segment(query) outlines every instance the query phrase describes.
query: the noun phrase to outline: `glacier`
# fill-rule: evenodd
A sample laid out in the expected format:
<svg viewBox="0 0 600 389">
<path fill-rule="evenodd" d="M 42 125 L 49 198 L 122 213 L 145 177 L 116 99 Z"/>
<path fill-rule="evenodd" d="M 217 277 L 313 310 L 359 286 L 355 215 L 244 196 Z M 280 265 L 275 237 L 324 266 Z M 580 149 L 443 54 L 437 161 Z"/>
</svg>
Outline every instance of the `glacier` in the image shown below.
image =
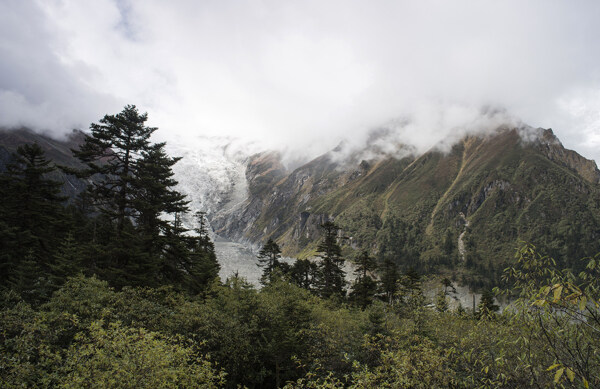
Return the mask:
<svg viewBox="0 0 600 389">
<path fill-rule="evenodd" d="M 241 206 L 247 198 L 246 164 L 250 156 L 261 151 L 257 144 L 227 137 L 211 137 L 201 136 L 194 139 L 178 139 L 168 142 L 166 148 L 169 155 L 183 158 L 172 168 L 178 183 L 176 189 L 188 197 L 190 212 L 183 219 L 184 225 L 190 229 L 197 227 L 197 222 L 193 216 L 197 211 L 205 212 L 209 225 L 216 214 L 223 212 L 230 212 Z M 236 274 L 244 278 L 250 283 L 258 286 L 262 271 L 258 266 L 257 254 L 258 248 L 245 244 L 234 242 L 215 234 L 211 227 L 210 234 L 215 246 L 216 255 L 221 267 L 219 274 L 222 280 Z"/>
</svg>

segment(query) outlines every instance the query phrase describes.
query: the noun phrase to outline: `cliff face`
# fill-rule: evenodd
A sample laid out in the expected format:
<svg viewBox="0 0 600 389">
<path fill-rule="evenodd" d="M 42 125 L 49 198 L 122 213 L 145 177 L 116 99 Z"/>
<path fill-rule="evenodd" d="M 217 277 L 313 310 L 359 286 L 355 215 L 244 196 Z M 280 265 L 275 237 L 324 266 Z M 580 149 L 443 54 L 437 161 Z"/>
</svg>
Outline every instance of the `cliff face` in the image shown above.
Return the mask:
<svg viewBox="0 0 600 389">
<path fill-rule="evenodd" d="M 551 129 L 544 130 L 538 142 L 538 147 L 550 160 L 577 172 L 581 176 L 588 181 L 592 183 L 600 183 L 600 174 L 595 162 L 587 159 L 572 150 L 565 149 L 560 141 L 553 133 Z"/>
<path fill-rule="evenodd" d="M 550 130 L 531 130 L 502 129 L 490 137 L 466 137 L 447 153 L 433 150 L 423 155 L 367 160 L 349 166 L 335 160 L 330 155 L 324 155 L 290 172 L 285 172 L 276 154 L 259 154 L 250 158 L 246 174 L 249 186 L 249 199 L 234 212 L 217 218 L 212 222 L 218 233 L 236 239 L 259 244 L 270 237 L 278 241 L 287 255 L 308 256 L 312 254 L 320 237 L 319 225 L 331 218 L 342 227 L 347 251 L 351 257 L 353 249 L 368 248 L 381 257 L 390 256 L 399 262 L 427 269 L 455 266 L 467 261 L 474 272 L 491 272 L 495 277 L 500 266 L 513 256 L 520 239 L 542 246 L 554 256 L 574 259 L 600 251 L 597 241 L 600 229 L 600 174 L 594 162 L 564 148 Z M 458 254 L 458 237 L 462 234 L 466 253 L 463 260 Z"/>
</svg>

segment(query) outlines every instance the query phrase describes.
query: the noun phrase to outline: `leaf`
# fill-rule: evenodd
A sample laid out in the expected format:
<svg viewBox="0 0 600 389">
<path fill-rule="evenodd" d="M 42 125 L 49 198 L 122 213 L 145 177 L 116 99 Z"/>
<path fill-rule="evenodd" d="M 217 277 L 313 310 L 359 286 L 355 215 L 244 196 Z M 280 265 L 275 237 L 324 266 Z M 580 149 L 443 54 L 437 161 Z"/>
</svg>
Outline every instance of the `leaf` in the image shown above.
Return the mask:
<svg viewBox="0 0 600 389">
<path fill-rule="evenodd" d="M 547 301 L 543 299 L 539 299 L 539 300 L 534 301 L 532 305 L 538 306 L 541 307 L 545 306 L 547 303 Z"/>
<path fill-rule="evenodd" d="M 554 383 L 558 383 L 564 372 L 565 368 L 561 368 L 557 370 L 554 377 Z"/>
<path fill-rule="evenodd" d="M 548 367 L 546 371 L 550 371 L 556 368 L 561 366 L 561 364 L 555 364 L 551 365 L 550 367 Z"/>
<path fill-rule="evenodd" d="M 589 389 L 589 384 L 588 382 L 584 377 L 583 381 L 584 387 L 587 389 Z"/>
<path fill-rule="evenodd" d="M 571 368 L 567 368 L 565 372 L 568 378 L 571 382 L 573 382 L 575 377 L 575 374 Z"/>
<path fill-rule="evenodd" d="M 584 311 L 586 307 L 587 303 L 587 298 L 584 296 L 582 296 L 579 300 L 579 309 L 580 311 Z"/>
<path fill-rule="evenodd" d="M 555 302 L 559 300 L 560 300 L 561 295 L 563 290 L 563 286 L 561 285 L 558 286 L 558 287 L 554 289 L 554 295 L 553 293 L 554 300 Z"/>
</svg>

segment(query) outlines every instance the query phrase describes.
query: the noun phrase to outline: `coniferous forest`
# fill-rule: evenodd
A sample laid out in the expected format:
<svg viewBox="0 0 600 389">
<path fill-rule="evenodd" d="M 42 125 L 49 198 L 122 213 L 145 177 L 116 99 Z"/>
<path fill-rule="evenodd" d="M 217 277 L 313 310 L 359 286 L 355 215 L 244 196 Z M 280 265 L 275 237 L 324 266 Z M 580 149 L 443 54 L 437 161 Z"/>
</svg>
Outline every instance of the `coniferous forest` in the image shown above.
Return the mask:
<svg viewBox="0 0 600 389">
<path fill-rule="evenodd" d="M 185 196 L 177 191 L 172 168 L 180 159 L 167 155 L 164 143 L 152 143 L 150 139 L 156 128 L 146 126 L 147 116 L 131 105 L 92 124 L 80 148 L 72 150 L 82 167 L 55 166 L 37 143 L 21 145 L 0 176 L 0 387 L 194 388 L 545 388 L 549 387 L 600 388 L 600 257 L 569 259 L 578 265 L 566 269 L 545 254 L 545 249 L 524 242 L 502 273 L 502 288 L 484 290 L 477 307 L 451 307 L 449 294 L 454 285 L 447 279 L 442 280 L 433 299 L 424 291 L 428 275 L 411 268 L 401 270 L 393 259 L 379 260 L 366 248 L 355 257 L 352 278 L 345 270 L 339 228 L 333 220 L 322 223 L 316 258 L 283 262 L 277 241 L 266 239 L 257 257 L 262 273 L 260 289 L 237 276 L 219 280 L 219 266 L 204 214 L 196 214 L 198 229 L 188 230 L 182 221 L 190 210 Z M 57 169 L 87 182 L 87 189 L 74 199 L 61 195 L 62 182 L 53 178 Z M 510 302 L 503 310 L 498 307 L 498 300 Z"/>
</svg>

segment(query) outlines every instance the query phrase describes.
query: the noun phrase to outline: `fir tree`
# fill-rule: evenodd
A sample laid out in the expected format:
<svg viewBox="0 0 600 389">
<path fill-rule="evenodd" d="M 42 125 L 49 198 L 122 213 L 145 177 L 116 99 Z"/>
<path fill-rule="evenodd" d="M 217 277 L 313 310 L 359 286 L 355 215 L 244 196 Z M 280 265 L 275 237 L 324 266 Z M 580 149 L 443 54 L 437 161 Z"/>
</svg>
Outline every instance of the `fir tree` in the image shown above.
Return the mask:
<svg viewBox="0 0 600 389">
<path fill-rule="evenodd" d="M 154 237 L 158 236 L 169 228 L 169 221 L 161 217 L 162 214 L 181 214 L 187 212 L 189 201 L 186 200 L 186 196 L 173 189 L 178 183 L 173 177 L 172 167 L 182 158 L 173 158 L 168 156 L 164 150 L 165 143 L 158 143 L 141 152 L 142 157 L 136 164 L 135 178 L 132 186 L 135 190 L 132 203 L 132 207 L 136 210 L 137 225 L 149 236 Z"/>
<path fill-rule="evenodd" d="M 42 271 L 48 271 L 48 261 L 66 226 L 66 216 L 62 204 L 65 199 L 60 193 L 62 184 L 50 178 L 51 174 L 56 171 L 56 167 L 45 157 L 45 153 L 38 144 L 26 144 L 19 147 L 7 167 L 7 171 L 0 176 L 0 192 L 3 200 L 0 204 L 0 243 L 2 243 L 2 255 L 0 255 L 0 267 L 3 271 L 3 277 L 5 281 L 16 276 L 14 272 L 18 271 L 24 261 L 35 261 Z"/>
<path fill-rule="evenodd" d="M 492 319 L 497 311 L 499 311 L 499 306 L 495 304 L 494 299 L 494 294 L 489 290 L 483 290 L 480 301 L 477 307 L 476 317 L 479 319 Z"/>
<path fill-rule="evenodd" d="M 328 298 L 332 296 L 342 296 L 346 293 L 344 289 L 345 283 L 345 273 L 342 268 L 344 260 L 341 256 L 341 247 L 337 242 L 337 238 L 339 227 L 331 221 L 327 221 L 321 226 L 325 232 L 325 236 L 317 248 L 318 255 L 321 259 L 319 269 L 320 273 L 319 286 L 319 294 L 323 297 Z"/>
<path fill-rule="evenodd" d="M 267 243 L 263 246 L 258 255 L 258 266 L 263 268 L 263 273 L 261 277 L 260 281 L 262 285 L 267 285 L 272 281 L 274 274 L 277 270 L 281 268 L 281 263 L 279 260 L 281 257 L 281 251 L 278 245 L 272 239 L 268 239 Z"/>
<path fill-rule="evenodd" d="M 289 272 L 292 282 L 304 289 L 309 290 L 313 290 L 315 286 L 315 283 L 318 277 L 318 268 L 317 264 L 307 259 L 297 259 L 291 267 Z"/>
<path fill-rule="evenodd" d="M 204 212 L 198 212 L 195 214 L 198 226 L 195 230 L 197 236 L 189 238 L 191 245 L 189 260 L 186 268 L 188 273 L 187 282 L 187 290 L 193 293 L 199 293 L 205 291 L 211 281 L 218 277 L 220 266 L 217 260 L 214 243 L 211 241 L 207 227 L 208 224 Z"/>
<path fill-rule="evenodd" d="M 376 264 L 374 258 L 371 257 L 366 250 L 363 250 L 358 257 L 356 261 L 356 268 L 354 272 L 357 276 L 352 286 L 352 291 L 349 298 L 362 308 L 366 308 L 372 301 L 377 289 L 377 283 L 370 275 L 372 271 L 376 268 Z"/>
<path fill-rule="evenodd" d="M 134 105 L 127 105 L 122 112 L 115 115 L 106 115 L 96 123 L 90 125 L 91 135 L 86 135 L 84 142 L 78 150 L 73 150 L 74 155 L 87 165 L 87 169 L 76 172 L 78 176 L 95 178 L 88 190 L 97 207 L 116 222 L 117 235 L 121 235 L 124 228 L 126 219 L 136 214 L 135 203 L 136 199 L 134 185 L 137 174 L 137 163 L 142 157 L 142 153 L 151 151 L 149 138 L 157 128 L 144 126 L 148 117 L 146 113 L 140 114 Z"/>
<path fill-rule="evenodd" d="M 391 304 L 393 300 L 398 289 L 398 283 L 399 277 L 398 268 L 395 262 L 387 255 L 384 260 L 383 265 L 381 279 L 381 290 L 385 297 L 387 301 Z"/>
<path fill-rule="evenodd" d="M 436 310 L 439 312 L 444 312 L 448 311 L 449 307 L 445 292 L 444 290 L 440 290 L 436 295 L 435 304 Z"/>
<path fill-rule="evenodd" d="M 63 285 L 68 278 L 82 272 L 83 268 L 83 255 L 81 249 L 78 245 L 72 233 L 68 233 L 65 239 L 61 243 L 57 251 L 53 256 L 53 260 L 50 265 L 50 284 L 52 288 L 57 288 Z"/>
</svg>

